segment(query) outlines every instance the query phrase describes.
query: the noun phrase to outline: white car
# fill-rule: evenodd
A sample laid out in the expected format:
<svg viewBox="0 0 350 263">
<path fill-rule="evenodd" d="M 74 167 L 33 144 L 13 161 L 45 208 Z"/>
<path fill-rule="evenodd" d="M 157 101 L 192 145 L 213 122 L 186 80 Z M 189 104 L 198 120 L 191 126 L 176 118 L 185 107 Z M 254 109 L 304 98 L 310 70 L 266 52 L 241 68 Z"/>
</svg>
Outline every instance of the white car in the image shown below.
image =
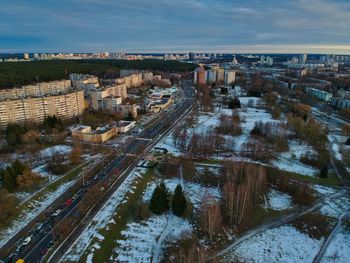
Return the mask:
<svg viewBox="0 0 350 263">
<path fill-rule="evenodd" d="M 53 216 L 58 216 L 60 214 L 61 210 L 59 209 L 55 211 L 52 215 Z"/>
<path fill-rule="evenodd" d="M 22 244 L 24 246 L 28 245 L 31 240 L 31 237 L 29 236 L 25 238 Z"/>
</svg>

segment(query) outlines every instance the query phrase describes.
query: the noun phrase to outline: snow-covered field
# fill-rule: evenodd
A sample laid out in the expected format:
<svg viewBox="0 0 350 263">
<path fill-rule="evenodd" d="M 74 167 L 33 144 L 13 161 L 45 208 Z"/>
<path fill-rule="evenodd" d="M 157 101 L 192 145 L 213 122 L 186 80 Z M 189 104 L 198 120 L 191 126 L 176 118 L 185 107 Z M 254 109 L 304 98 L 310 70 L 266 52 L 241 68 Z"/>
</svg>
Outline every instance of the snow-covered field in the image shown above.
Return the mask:
<svg viewBox="0 0 350 263">
<path fill-rule="evenodd" d="M 340 151 L 341 145 L 343 145 L 347 138 L 346 136 L 334 135 L 328 135 L 328 138 L 331 144 L 331 149 L 334 155 L 337 160 L 342 161 L 343 157 Z"/>
<path fill-rule="evenodd" d="M 276 160 L 271 161 L 272 165 L 282 170 L 298 173 L 303 175 L 312 176 L 316 176 L 319 171 L 313 167 L 304 164 L 299 161 L 303 155 L 312 156 L 316 157 L 317 154 L 312 147 L 303 143 L 293 140 L 288 142 L 289 147 L 289 151 L 281 153 Z"/>
<path fill-rule="evenodd" d="M 133 171 L 117 190 L 113 194 L 107 202 L 102 208 L 95 216 L 86 229 L 75 242 L 61 259 L 61 262 L 69 261 L 74 262 L 78 261 L 85 251 L 89 252 L 88 259 L 92 257 L 95 249 L 99 248 L 99 244 L 104 238 L 99 232 L 100 230 L 108 228 L 108 224 L 114 224 L 113 218 L 115 214 L 118 207 L 125 198 L 126 194 L 132 191 L 132 187 L 131 186 L 135 180 L 143 175 L 146 171 L 146 169 L 136 168 Z"/>
<path fill-rule="evenodd" d="M 63 145 L 56 145 L 51 147 L 45 148 L 47 149 L 42 150 L 39 152 L 40 156 L 46 158 L 54 156 L 56 154 L 62 154 L 60 155 L 69 154 L 71 151 L 72 149 L 73 148 L 67 145 L 61 144 Z"/>
<path fill-rule="evenodd" d="M 174 145 L 172 137 L 172 135 L 171 133 L 165 137 L 162 141 L 157 144 L 157 147 L 164 148 L 168 150 L 168 154 L 169 153 L 176 157 L 181 155 L 181 151 Z"/>
<path fill-rule="evenodd" d="M 282 226 L 277 228 L 269 229 L 250 238 L 242 242 L 231 251 L 229 255 L 225 256 L 225 261 L 230 262 L 236 258 L 244 260 L 244 262 L 268 263 L 278 263 L 282 262 L 287 263 L 311 263 L 322 245 L 323 239 L 319 240 L 311 238 L 294 227 L 288 225 L 286 226 Z"/>
<path fill-rule="evenodd" d="M 203 200 L 207 195 L 216 200 L 219 200 L 221 196 L 221 193 L 219 188 L 210 187 L 206 187 L 201 185 L 197 183 L 188 182 L 184 181 L 183 184 L 183 189 L 186 196 L 192 204 L 194 208 L 198 208 Z M 148 184 L 146 189 L 144 193 L 143 200 L 148 203 L 156 186 L 158 182 L 152 182 Z M 181 180 L 176 178 L 172 179 L 166 179 L 163 181 L 169 191 L 173 193 L 177 185 L 181 184 Z"/>
<path fill-rule="evenodd" d="M 188 221 L 179 217 L 172 215 L 161 215 L 159 216 L 154 216 L 144 221 L 138 222 L 133 222 L 128 224 L 126 230 L 122 231 L 123 239 L 116 242 L 118 245 L 114 252 L 116 256 L 110 258 L 111 262 L 151 262 L 152 257 L 159 254 L 164 247 L 166 242 L 174 242 L 185 234 L 191 233 L 192 227 Z"/>
<path fill-rule="evenodd" d="M 347 196 L 343 196 L 345 197 L 336 198 L 330 199 L 332 200 L 327 200 L 325 205 L 322 208 L 321 206 L 320 212 L 324 215 L 334 218 L 338 218 L 340 215 L 348 210 L 350 206 L 350 198 Z"/>
<path fill-rule="evenodd" d="M 290 160 L 279 157 L 277 160 L 275 160 L 271 161 L 271 164 L 277 168 L 285 171 L 292 172 L 308 176 L 312 176 L 313 177 L 317 175 L 318 170 L 310 166 L 303 164 L 300 162 L 292 160 Z"/>
<path fill-rule="evenodd" d="M 292 198 L 288 194 L 281 192 L 278 191 L 274 189 L 270 189 L 267 195 L 265 205 L 264 203 L 264 208 L 273 210 L 280 211 L 292 208 Z"/>
<path fill-rule="evenodd" d="M 326 250 L 324 255 L 321 261 L 321 263 L 335 263 L 333 262 L 342 263 L 349 263 L 350 261 L 350 231 L 348 230 L 343 229 L 337 233 L 334 238 L 331 242 Z"/>
<path fill-rule="evenodd" d="M 330 195 L 335 193 L 336 191 L 336 189 L 330 187 L 319 185 L 313 185 L 312 188 L 320 195 Z"/>
</svg>

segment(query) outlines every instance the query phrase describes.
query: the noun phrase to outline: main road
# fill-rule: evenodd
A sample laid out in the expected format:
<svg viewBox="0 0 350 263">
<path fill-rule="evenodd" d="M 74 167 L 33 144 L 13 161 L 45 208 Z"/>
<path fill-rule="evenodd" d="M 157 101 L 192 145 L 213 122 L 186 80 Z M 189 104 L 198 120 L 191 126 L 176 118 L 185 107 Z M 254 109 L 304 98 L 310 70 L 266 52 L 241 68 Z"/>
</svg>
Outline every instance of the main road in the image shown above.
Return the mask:
<svg viewBox="0 0 350 263">
<path fill-rule="evenodd" d="M 97 175 L 85 181 L 85 185 L 80 188 L 73 196 L 71 204 L 67 205 L 63 202 L 56 214 L 54 213 L 48 216 L 38 229 L 31 231 L 31 241 L 25 246 L 21 245 L 17 246 L 16 252 L 12 253 L 5 262 L 14 262 L 19 258 L 24 259 L 26 263 L 35 263 L 44 261 L 57 262 L 84 230 L 87 225 L 110 197 L 118 188 L 145 155 L 149 153 L 157 143 L 175 127 L 177 123 L 183 119 L 191 110 L 195 103 L 195 92 L 190 81 L 181 82 L 181 88 L 183 95 L 181 99 L 167 111 L 162 113 L 145 129 L 141 133 L 137 135 L 139 139 L 136 138 L 127 145 L 121 155 L 117 156 Z M 103 195 L 96 202 L 92 204 L 84 215 L 79 214 L 79 204 L 84 202 L 84 194 L 97 185 L 99 186 L 104 185 Z M 76 221 L 73 226 L 69 235 L 64 239 L 59 241 L 55 235 L 54 229 L 57 228 L 69 217 L 73 217 Z M 46 258 L 44 256 L 48 253 L 48 249 L 53 250 L 49 252 L 50 257 Z M 11 251 L 15 249 L 17 245 L 13 244 Z"/>
</svg>

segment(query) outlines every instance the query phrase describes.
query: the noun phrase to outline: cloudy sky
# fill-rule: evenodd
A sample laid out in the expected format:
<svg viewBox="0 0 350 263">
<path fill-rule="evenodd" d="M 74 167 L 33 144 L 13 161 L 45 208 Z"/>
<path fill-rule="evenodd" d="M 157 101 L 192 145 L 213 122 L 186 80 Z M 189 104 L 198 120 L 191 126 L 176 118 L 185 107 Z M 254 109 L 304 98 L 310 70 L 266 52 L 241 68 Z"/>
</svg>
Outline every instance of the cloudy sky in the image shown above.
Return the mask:
<svg viewBox="0 0 350 263">
<path fill-rule="evenodd" d="M 350 0 L 54 0 L 1 0 L 0 15 L 0 52 L 93 52 L 102 51 L 145 52 L 207 51 L 222 52 L 300 52 L 329 53 L 350 53 Z"/>
</svg>

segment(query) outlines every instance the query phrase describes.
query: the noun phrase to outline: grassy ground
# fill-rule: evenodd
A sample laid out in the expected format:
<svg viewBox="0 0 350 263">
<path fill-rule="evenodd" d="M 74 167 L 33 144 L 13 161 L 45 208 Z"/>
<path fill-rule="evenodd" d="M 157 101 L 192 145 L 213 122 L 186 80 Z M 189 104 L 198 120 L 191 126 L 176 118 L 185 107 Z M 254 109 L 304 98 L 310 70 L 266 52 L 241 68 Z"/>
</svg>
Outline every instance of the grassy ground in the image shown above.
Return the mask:
<svg viewBox="0 0 350 263">
<path fill-rule="evenodd" d="M 299 218 L 292 222 L 292 225 L 297 228 L 301 232 L 306 234 L 312 238 L 320 239 L 323 237 L 328 237 L 336 223 L 336 220 L 333 219 L 318 213 L 311 213 Z"/>
<path fill-rule="evenodd" d="M 120 232 L 125 229 L 127 224 L 130 219 L 134 217 L 134 212 L 137 207 L 137 204 L 141 197 L 147 185 L 147 183 L 154 179 L 153 169 L 149 169 L 142 177 L 142 178 L 134 182 L 135 189 L 133 189 L 133 193 L 129 192 L 127 193 L 125 198 L 126 202 L 119 205 L 114 216 L 115 224 L 111 224 L 99 232 L 105 239 L 99 244 L 101 249 L 95 250 L 93 258 L 93 262 L 109 262 L 109 259 L 112 254 L 114 249 L 116 246 L 116 240 L 124 239 Z M 87 252 L 80 258 L 79 262 L 86 262 Z M 94 243 L 95 239 L 91 242 Z"/>
<path fill-rule="evenodd" d="M 280 170 L 274 167 L 265 166 L 269 175 L 278 176 L 283 176 L 288 178 L 289 179 L 309 183 L 325 185 L 339 185 L 339 181 L 334 172 L 329 172 L 329 174 L 328 178 L 323 178 L 307 176 L 296 173 L 285 171 Z"/>
</svg>

